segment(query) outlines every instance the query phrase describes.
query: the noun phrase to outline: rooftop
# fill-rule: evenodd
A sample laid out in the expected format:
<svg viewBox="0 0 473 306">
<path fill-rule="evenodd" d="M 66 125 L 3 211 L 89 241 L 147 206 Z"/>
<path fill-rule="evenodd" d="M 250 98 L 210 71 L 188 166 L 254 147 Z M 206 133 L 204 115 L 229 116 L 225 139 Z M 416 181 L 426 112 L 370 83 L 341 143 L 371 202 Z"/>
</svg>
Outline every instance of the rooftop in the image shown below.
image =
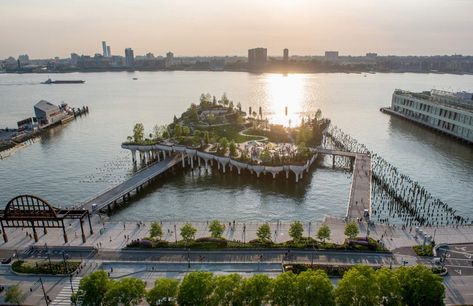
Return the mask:
<svg viewBox="0 0 473 306">
<path fill-rule="evenodd" d="M 473 93 L 465 92 L 466 91 L 456 93 L 452 92 L 445 91 L 433 89 L 431 91 L 415 92 L 408 91 L 400 89 L 397 89 L 393 92 L 396 94 L 410 97 L 423 100 L 427 100 L 434 103 L 441 105 L 452 107 L 457 109 L 469 112 L 473 112 Z"/>
</svg>

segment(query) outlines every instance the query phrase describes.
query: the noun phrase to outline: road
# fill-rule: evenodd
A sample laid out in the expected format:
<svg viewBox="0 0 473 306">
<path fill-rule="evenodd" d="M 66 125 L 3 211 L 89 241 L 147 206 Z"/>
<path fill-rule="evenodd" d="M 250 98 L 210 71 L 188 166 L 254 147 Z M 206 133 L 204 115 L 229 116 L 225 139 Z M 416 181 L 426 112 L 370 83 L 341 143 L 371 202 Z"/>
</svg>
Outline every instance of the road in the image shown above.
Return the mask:
<svg viewBox="0 0 473 306">
<path fill-rule="evenodd" d="M 473 244 L 452 244 L 448 245 L 439 247 L 438 254 L 441 258 L 446 252 L 445 261 L 445 266 L 447 269 L 450 276 L 473 276 Z"/>
</svg>

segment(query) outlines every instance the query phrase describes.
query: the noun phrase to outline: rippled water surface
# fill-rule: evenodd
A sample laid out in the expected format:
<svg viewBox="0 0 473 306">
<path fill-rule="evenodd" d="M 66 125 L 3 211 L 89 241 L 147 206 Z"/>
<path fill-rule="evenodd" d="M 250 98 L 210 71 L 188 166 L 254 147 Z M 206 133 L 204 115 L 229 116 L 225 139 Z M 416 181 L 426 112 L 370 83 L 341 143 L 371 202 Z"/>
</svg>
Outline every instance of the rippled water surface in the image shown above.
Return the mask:
<svg viewBox="0 0 473 306">
<path fill-rule="evenodd" d="M 426 74 L 337 74 L 303 74 L 299 75 L 257 74 L 222 72 L 129 72 L 50 75 L 54 79 L 82 79 L 87 82 L 82 85 L 40 85 L 48 76 L 35 74 L 14 75 L 0 74 L 0 126 L 15 126 L 17 121 L 33 114 L 33 105 L 42 98 L 58 104 L 64 101 L 73 106 L 89 105 L 90 114 L 67 125 L 50 131 L 49 135 L 0 162 L 0 204 L 5 205 L 10 198 L 23 193 L 35 194 L 58 206 L 67 206 L 83 201 L 104 189 L 122 181 L 132 174 L 130 153 L 121 149 L 120 144 L 130 133 L 135 122 L 142 122 L 150 133 L 154 124 L 165 124 L 185 110 L 191 102 L 196 102 L 201 92 L 209 92 L 218 96 L 225 92 L 233 100 L 242 104 L 244 109 L 262 106 L 264 113 L 274 122 L 295 125 L 300 121 L 300 116 L 311 114 L 318 108 L 337 125 L 418 181 L 435 195 L 465 215 L 473 216 L 473 149 L 429 130 L 379 112 L 379 108 L 390 104 L 391 94 L 395 88 L 420 91 L 434 88 L 452 90 L 473 90 L 473 76 Z M 344 215 L 350 184 L 350 174 L 329 169 L 319 169 L 298 185 L 282 180 L 259 181 L 253 178 L 217 174 L 182 173 L 164 180 L 147 189 L 130 207 L 121 211 L 113 217 L 117 220 L 183 219 L 188 220 L 207 220 L 213 218 L 232 220 L 319 220 L 326 214 Z M 284 116 L 284 106 L 288 106 L 289 114 Z"/>
</svg>

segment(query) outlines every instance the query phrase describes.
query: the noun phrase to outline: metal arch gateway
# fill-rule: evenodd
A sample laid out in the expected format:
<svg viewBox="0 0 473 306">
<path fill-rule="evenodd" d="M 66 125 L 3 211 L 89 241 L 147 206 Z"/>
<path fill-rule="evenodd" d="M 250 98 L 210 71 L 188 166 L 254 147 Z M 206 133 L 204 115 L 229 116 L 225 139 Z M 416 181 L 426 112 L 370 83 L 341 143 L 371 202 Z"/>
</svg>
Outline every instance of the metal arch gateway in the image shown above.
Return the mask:
<svg viewBox="0 0 473 306">
<path fill-rule="evenodd" d="M 67 243 L 68 239 L 64 223 L 64 220 L 71 219 L 78 219 L 80 223 L 82 239 L 85 244 L 86 240 L 83 226 L 84 218 L 87 217 L 91 236 L 93 233 L 89 211 L 82 209 L 63 209 L 57 208 L 51 205 L 46 201 L 36 196 L 30 195 L 19 195 L 10 200 L 7 204 L 4 210 L 0 210 L 0 223 L 4 241 L 9 242 L 4 228 L 30 228 L 32 229 L 35 242 L 38 242 L 37 228 L 43 228 L 45 234 L 47 234 L 47 228 L 62 228 L 63 232 L 64 242 Z"/>
</svg>

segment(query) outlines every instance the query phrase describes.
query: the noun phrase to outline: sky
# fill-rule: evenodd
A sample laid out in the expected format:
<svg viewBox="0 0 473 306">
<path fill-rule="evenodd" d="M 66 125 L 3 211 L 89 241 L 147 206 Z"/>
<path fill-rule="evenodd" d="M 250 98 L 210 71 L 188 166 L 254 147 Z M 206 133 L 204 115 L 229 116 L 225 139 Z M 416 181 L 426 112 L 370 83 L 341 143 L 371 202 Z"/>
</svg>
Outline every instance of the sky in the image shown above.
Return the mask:
<svg viewBox="0 0 473 306">
<path fill-rule="evenodd" d="M 291 55 L 321 55 L 327 50 L 338 50 L 341 55 L 363 55 L 368 52 L 376 52 L 381 55 L 416 55 L 473 54 L 473 0 L 244 0 L 11 0 L 0 0 L 0 59 L 27 53 L 32 58 L 69 57 L 70 53 L 89 54 L 101 53 L 101 41 L 105 40 L 111 47 L 112 54 L 124 55 L 124 48 L 131 47 L 137 56 L 150 52 L 160 56 L 171 50 L 177 56 L 246 55 L 249 48 L 266 46 L 269 55 L 281 55 L 284 48 L 288 48 Z"/>
</svg>

